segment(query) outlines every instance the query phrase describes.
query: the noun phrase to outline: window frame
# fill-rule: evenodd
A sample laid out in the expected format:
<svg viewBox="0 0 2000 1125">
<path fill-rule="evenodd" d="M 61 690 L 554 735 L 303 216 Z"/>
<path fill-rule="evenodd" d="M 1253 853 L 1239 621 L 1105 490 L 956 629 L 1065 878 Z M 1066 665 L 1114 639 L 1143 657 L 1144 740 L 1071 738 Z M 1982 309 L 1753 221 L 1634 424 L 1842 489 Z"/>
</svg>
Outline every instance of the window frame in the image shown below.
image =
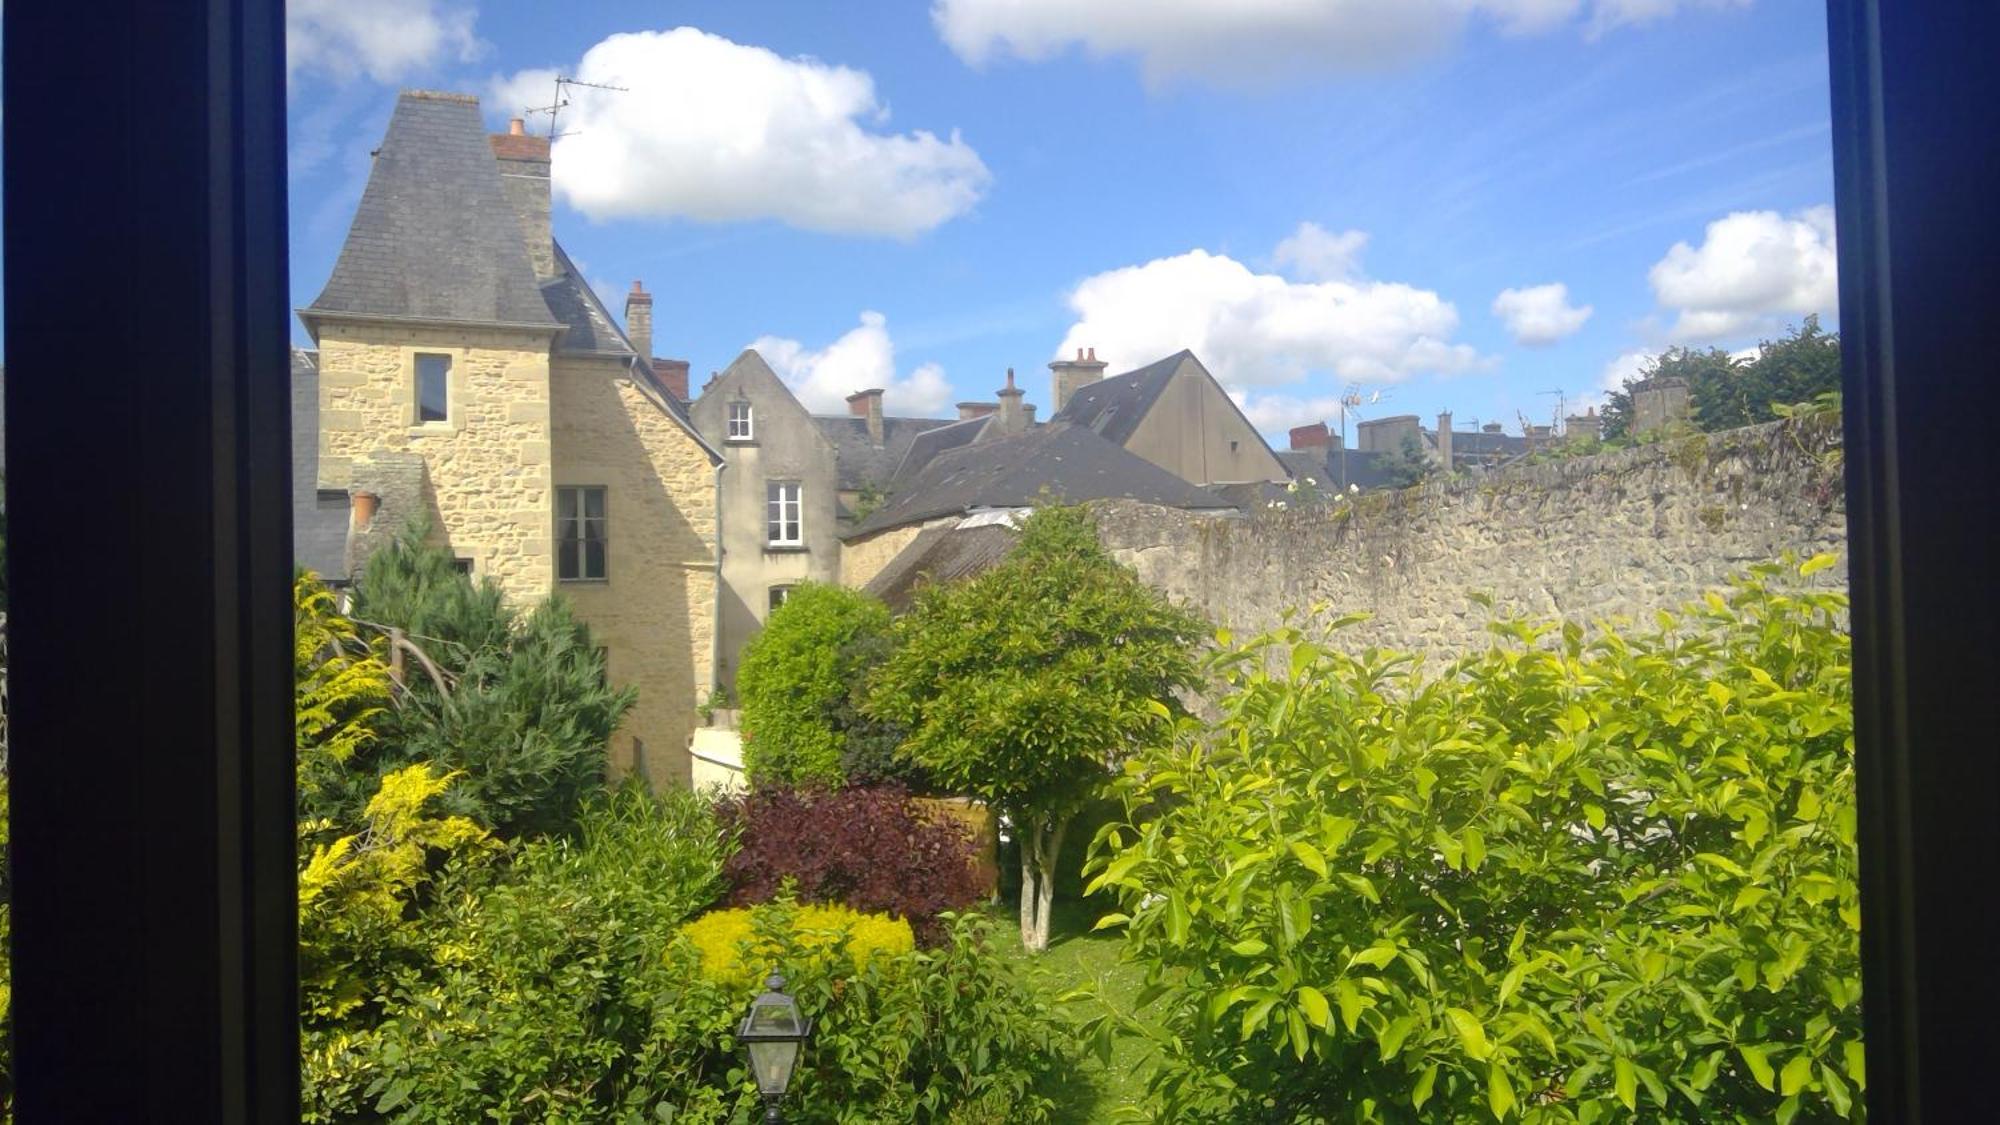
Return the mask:
<svg viewBox="0 0 2000 1125">
<path fill-rule="evenodd" d="M 803 482 L 796 480 L 768 480 L 766 484 L 765 549 L 777 551 L 799 550 L 805 547 L 805 534 L 803 500 Z M 781 536 L 786 524 L 785 513 L 787 504 L 791 510 L 791 522 L 795 535 L 789 539 Z M 793 490 L 789 501 L 784 494 L 786 489 Z"/>
<path fill-rule="evenodd" d="M 417 350 L 410 353 L 410 373 L 412 393 L 411 419 L 410 424 L 413 428 L 430 430 L 455 428 L 457 422 L 454 369 L 454 356 L 448 352 Z M 442 370 L 439 374 L 442 380 L 443 411 L 441 417 L 431 418 L 425 416 L 425 396 L 424 385 L 426 360 L 436 360 L 442 362 Z"/>
<path fill-rule="evenodd" d="M 747 400 L 737 399 L 725 403 L 725 444 L 747 444 L 755 442 L 754 405 Z M 739 406 L 742 410 L 742 433 L 737 432 L 738 419 L 736 415 Z"/>
<path fill-rule="evenodd" d="M 796 583 L 780 583 L 767 586 L 767 602 L 766 611 L 767 615 L 781 607 L 787 601 L 796 587 Z"/>
<path fill-rule="evenodd" d="M 554 544 L 556 579 L 561 583 L 582 584 L 605 583 L 609 582 L 609 516 L 608 487 L 603 485 L 561 485 L 555 489 L 555 525 Z M 564 574 L 564 546 L 573 541 L 577 547 L 575 556 L 579 573 L 573 576 Z M 589 545 L 594 542 L 600 546 L 601 574 L 588 574 Z M 576 515 L 567 517 L 563 515 L 564 499 L 574 495 L 576 502 Z M 578 533 L 573 540 L 565 536 L 565 520 L 575 520 Z M 590 516 L 588 502 L 593 496 L 598 499 L 599 515 Z M 598 535 L 594 540 L 589 533 L 594 520 L 597 526 Z"/>
</svg>

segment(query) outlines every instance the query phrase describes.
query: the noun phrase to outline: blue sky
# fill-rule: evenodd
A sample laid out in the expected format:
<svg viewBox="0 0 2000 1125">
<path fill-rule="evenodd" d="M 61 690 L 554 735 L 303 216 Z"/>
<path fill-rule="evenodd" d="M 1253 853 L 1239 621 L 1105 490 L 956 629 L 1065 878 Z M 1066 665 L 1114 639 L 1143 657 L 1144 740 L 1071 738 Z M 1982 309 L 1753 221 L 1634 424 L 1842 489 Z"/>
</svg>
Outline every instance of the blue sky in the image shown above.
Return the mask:
<svg viewBox="0 0 2000 1125">
<path fill-rule="evenodd" d="M 455 4 L 445 0 L 302 0 L 293 6 L 291 96 L 294 305 L 309 303 L 329 272 L 398 87 L 477 92 L 493 127 L 549 94 L 549 70 L 624 84 L 628 93 L 578 93 L 556 144 L 556 234 L 616 312 L 635 277 L 655 294 L 656 353 L 691 360 L 696 384 L 754 342 L 817 410 L 864 386 L 887 385 L 892 413 L 949 413 L 952 401 L 989 398 L 1013 366 L 1032 401 L 1047 402 L 1047 361 L 1063 349 L 1091 345 L 1117 372 L 1192 346 L 1269 433 L 1329 416 L 1342 389 L 1382 396 L 1362 414 L 1455 412 L 1457 420 L 1548 421 L 1560 389 L 1575 404 L 1672 342 L 1742 349 L 1815 311 L 1832 324 L 1831 163 L 1823 6 L 1806 0 L 1110 0 L 1092 4 L 989 0 L 872 0 L 867 6 L 790 3 Z"/>
</svg>

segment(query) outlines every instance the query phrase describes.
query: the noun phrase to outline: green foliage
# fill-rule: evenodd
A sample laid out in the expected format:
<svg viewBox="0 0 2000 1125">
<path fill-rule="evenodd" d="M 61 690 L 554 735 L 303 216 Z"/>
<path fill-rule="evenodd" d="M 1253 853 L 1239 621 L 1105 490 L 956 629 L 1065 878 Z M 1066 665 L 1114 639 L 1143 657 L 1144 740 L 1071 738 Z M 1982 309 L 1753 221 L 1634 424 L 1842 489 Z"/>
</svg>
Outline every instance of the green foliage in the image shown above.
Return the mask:
<svg viewBox="0 0 2000 1125">
<path fill-rule="evenodd" d="M 787 1119 L 802 1122 L 937 1121 L 980 1098 L 1008 1099 L 1021 1123 L 1046 1120 L 1049 1088 L 1069 1057 L 1062 1024 L 986 951 L 984 931 L 975 919 L 955 920 L 950 943 L 932 952 L 890 951 L 857 959 L 847 950 L 848 930 L 804 925 L 790 903 L 757 908 L 738 946 L 757 983 L 704 971 L 703 951 L 681 925 L 716 894 L 727 840 L 700 799 L 680 791 L 657 799 L 629 787 L 587 812 L 578 838 L 521 844 L 512 871 L 467 874 L 434 923 L 432 963 L 423 974 L 406 973 L 394 989 L 392 1018 L 371 1029 L 310 1035 L 307 1044 L 307 1121 L 382 1119 L 403 1122 L 452 1122 L 487 1119 L 717 1123 L 744 1120 L 755 1104 L 742 1050 L 731 1034 L 767 970 L 777 967 L 818 1026 L 795 1079 Z"/>
<path fill-rule="evenodd" d="M 295 743 L 303 807 L 309 820 L 314 809 L 323 805 L 322 793 L 348 784 L 343 772 L 356 752 L 376 739 L 373 723 L 381 716 L 391 692 L 389 671 L 349 619 L 336 611 L 334 595 L 309 572 L 300 572 L 294 583 L 295 609 Z"/>
<path fill-rule="evenodd" d="M 1841 386 L 1840 337 L 1822 330 L 1816 315 L 1810 315 L 1780 339 L 1763 341 L 1754 359 L 1738 360 L 1722 349 L 1672 348 L 1642 368 L 1638 379 L 1665 377 L 1679 378 L 1688 384 L 1693 427 L 1708 433 L 1789 417 L 1784 409 L 1799 404 L 1828 401 L 1826 395 L 1837 395 Z M 1604 439 L 1615 442 L 1632 438 L 1632 381 L 1610 394 L 1602 414 Z"/>
<path fill-rule="evenodd" d="M 753 784 L 839 786 L 850 779 L 846 766 L 852 741 L 871 763 L 882 756 L 877 746 L 886 736 L 880 725 L 861 715 L 852 700 L 872 668 L 887 655 L 890 614 L 881 602 L 857 591 L 816 583 L 799 584 L 744 649 L 737 680 L 742 697 L 745 769 Z M 893 746 L 897 733 L 889 730 L 885 739 Z"/>
<path fill-rule="evenodd" d="M 1419 442 L 1414 436 L 1406 435 L 1401 444 L 1394 450 L 1377 460 L 1376 467 L 1385 479 L 1385 487 L 1400 488 L 1412 486 L 1425 480 L 1437 467 L 1425 454 Z"/>
<path fill-rule="evenodd" d="M 901 752 L 931 771 L 945 787 L 979 796 L 1005 816 L 1023 841 L 1023 938 L 1032 950 L 1046 942 L 1047 885 L 1069 817 L 1103 789 L 1115 765 L 1175 705 L 1173 690 L 1192 681 L 1191 647 L 1201 629 L 1197 619 L 1172 605 L 1103 552 L 1087 510 L 1045 505 L 1023 522 L 1017 546 L 1001 564 L 969 581 L 931 586 L 895 628 L 895 650 L 878 670 L 870 710 L 909 729 Z"/>
<path fill-rule="evenodd" d="M 1785 1121 L 1860 1117 L 1862 1085 L 1851 687 L 1844 595 L 1801 591 L 1773 564 L 1640 633 L 1498 622 L 1495 643 L 1430 675 L 1407 654 L 1334 652 L 1290 626 L 1218 656 L 1210 668 L 1225 686 L 1218 729 L 1189 724 L 1130 763 L 1121 789 L 1133 816 L 1100 835 L 1095 880 L 1119 897 L 1130 957 L 1148 969 L 1147 1019 L 1100 1018 L 1158 1052 L 1157 1113 L 1166 1121 Z M 1825 555 L 1798 569 L 1807 575 L 1834 562 Z"/>
<path fill-rule="evenodd" d="M 607 682 L 604 654 L 562 597 L 548 598 L 523 618 L 507 606 L 489 580 L 476 587 L 454 568 L 449 551 L 423 544 L 423 529 L 414 526 L 369 559 L 357 597 L 354 617 L 389 635 L 402 662 L 406 689 L 399 708 L 383 718 L 379 735 L 340 777 L 341 786 L 308 793 L 310 812 L 337 821 L 351 821 L 377 775 L 417 762 L 432 762 L 463 775 L 444 798 L 447 807 L 509 838 L 572 831 L 581 805 L 604 789 L 605 747 L 636 694 Z M 430 659 L 445 681 L 440 685 L 423 664 Z"/>
</svg>

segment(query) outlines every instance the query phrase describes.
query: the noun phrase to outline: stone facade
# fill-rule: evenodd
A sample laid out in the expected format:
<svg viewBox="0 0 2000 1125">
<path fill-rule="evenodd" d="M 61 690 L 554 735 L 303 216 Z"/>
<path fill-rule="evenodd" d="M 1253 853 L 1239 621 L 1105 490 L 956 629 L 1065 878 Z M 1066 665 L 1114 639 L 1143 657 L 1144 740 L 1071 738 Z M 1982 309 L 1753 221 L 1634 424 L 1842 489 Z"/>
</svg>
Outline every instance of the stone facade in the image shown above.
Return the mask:
<svg viewBox="0 0 2000 1125">
<path fill-rule="evenodd" d="M 648 387 L 636 382 L 625 358 L 556 355 L 552 383 L 552 467 L 555 486 L 602 486 L 606 489 L 608 555 L 605 580 L 556 582 L 606 649 L 609 679 L 639 688 L 638 701 L 611 743 L 612 773 L 640 772 L 653 784 L 690 782 L 689 741 L 696 724 L 696 706 L 705 697 L 714 677 L 717 533 L 716 470 L 706 451 Z"/>
<path fill-rule="evenodd" d="M 365 488 L 371 461 L 381 455 L 416 454 L 427 466 L 436 533 L 481 576 L 491 577 L 514 600 L 529 603 L 553 589 L 549 332 L 489 327 L 466 328 L 325 318 L 319 326 L 320 437 L 319 486 L 325 488 Z M 416 356 L 438 353 L 450 357 L 447 421 L 418 423 L 416 403 Z"/>
<path fill-rule="evenodd" d="M 1746 566 L 1784 554 L 1839 553 L 1843 564 L 1819 573 L 1815 581 L 1844 586 L 1846 529 L 1838 425 L 1776 423 L 1405 490 L 1364 495 L 1351 503 L 1220 517 L 1115 501 L 1098 508 L 1106 547 L 1148 582 L 1244 637 L 1278 624 L 1283 613 L 1322 605 L 1337 613 L 1367 611 L 1373 618 L 1339 634 L 1348 646 L 1382 645 L 1445 658 L 1483 642 L 1489 614 L 1468 596 L 1476 590 L 1494 598 L 1494 612 L 1589 623 L 1605 617 L 1643 618 L 1700 597 Z"/>
<path fill-rule="evenodd" d="M 841 544 L 840 583 L 855 590 L 863 588 L 907 547 L 924 528 L 920 523 L 883 530 L 875 534 L 848 540 Z"/>
</svg>

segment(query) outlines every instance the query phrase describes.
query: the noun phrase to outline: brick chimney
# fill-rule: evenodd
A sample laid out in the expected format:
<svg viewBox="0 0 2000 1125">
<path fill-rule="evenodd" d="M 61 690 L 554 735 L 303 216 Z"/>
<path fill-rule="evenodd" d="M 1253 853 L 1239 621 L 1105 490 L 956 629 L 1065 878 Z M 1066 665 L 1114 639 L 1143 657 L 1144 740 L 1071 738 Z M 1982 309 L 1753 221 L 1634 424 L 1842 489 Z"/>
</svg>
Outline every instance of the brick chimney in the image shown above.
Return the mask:
<svg viewBox="0 0 2000 1125">
<path fill-rule="evenodd" d="M 652 355 L 653 335 L 652 296 L 644 291 L 642 281 L 634 280 L 625 302 L 625 314 L 626 334 L 631 344 L 643 361 L 650 362 Z"/>
<path fill-rule="evenodd" d="M 1308 425 L 1291 428 L 1289 432 L 1289 446 L 1291 450 L 1296 451 L 1325 448 L 1330 445 L 1330 436 L 1328 428 L 1323 421 Z"/>
<path fill-rule="evenodd" d="M 989 416 L 997 411 L 998 407 L 997 403 L 978 401 L 969 401 L 956 404 L 960 421 Z"/>
<path fill-rule="evenodd" d="M 1448 410 L 1438 414 L 1436 444 L 1440 463 L 1447 473 L 1453 470 L 1453 448 L 1452 415 Z"/>
<path fill-rule="evenodd" d="M 526 135 L 522 118 L 510 120 L 508 133 L 489 135 L 489 142 L 499 167 L 504 193 L 517 214 L 537 279 L 545 282 L 557 275 L 551 232 L 550 145 L 548 138 Z"/>
<path fill-rule="evenodd" d="M 1014 371 L 1010 366 L 1006 374 L 1006 386 L 997 392 L 1000 433 L 1009 435 L 1024 432 L 1026 428 L 1026 414 L 1022 407 L 1024 392 L 1016 386 Z"/>
<path fill-rule="evenodd" d="M 1097 359 L 1092 348 L 1078 348 L 1075 360 L 1058 360 L 1048 363 L 1052 374 L 1052 414 L 1059 414 L 1076 391 L 1102 378 L 1107 364 Z"/>
<path fill-rule="evenodd" d="M 689 402 L 690 364 L 688 360 L 652 357 L 652 369 L 656 380 L 662 388 L 683 403 Z"/>
<path fill-rule="evenodd" d="M 884 392 L 882 388 L 871 388 L 849 395 L 846 400 L 852 415 L 864 418 L 871 443 L 880 448 L 884 443 L 883 398 Z"/>
</svg>

